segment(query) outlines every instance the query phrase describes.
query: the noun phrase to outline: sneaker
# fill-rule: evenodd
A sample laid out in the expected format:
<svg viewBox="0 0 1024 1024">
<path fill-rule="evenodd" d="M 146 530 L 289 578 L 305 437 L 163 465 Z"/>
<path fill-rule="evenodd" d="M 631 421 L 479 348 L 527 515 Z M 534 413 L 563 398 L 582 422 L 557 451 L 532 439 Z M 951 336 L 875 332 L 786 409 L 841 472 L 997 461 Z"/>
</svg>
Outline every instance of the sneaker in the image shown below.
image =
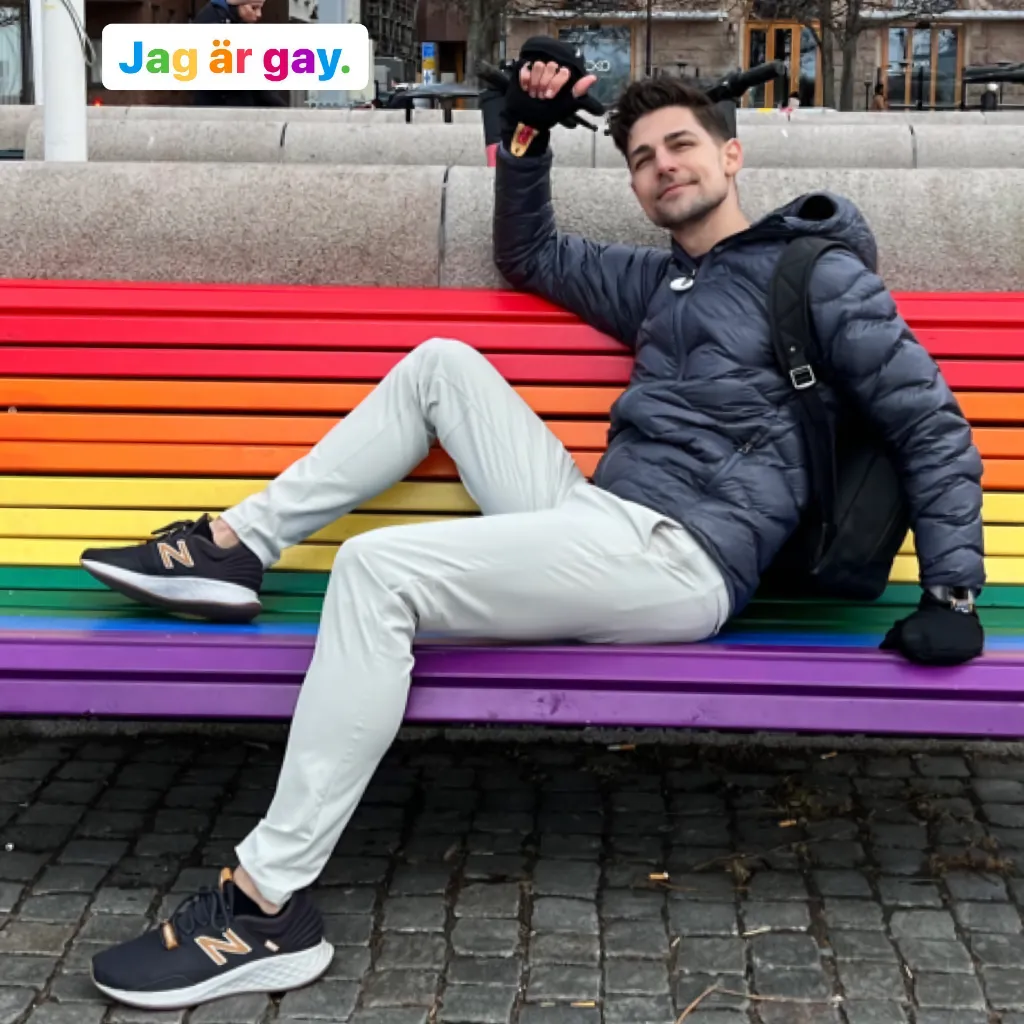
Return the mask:
<svg viewBox="0 0 1024 1024">
<path fill-rule="evenodd" d="M 214 543 L 208 514 L 196 521 L 179 521 L 153 532 L 154 540 L 124 548 L 86 550 L 81 556 L 81 567 L 108 587 L 144 604 L 180 613 L 223 622 L 249 622 L 262 611 L 258 593 L 262 585 L 264 568 L 257 556 L 242 544 L 223 549 Z"/>
<path fill-rule="evenodd" d="M 125 1005 L 152 1010 L 184 1009 L 225 996 L 248 993 L 279 993 L 307 985 L 327 971 L 335 950 L 324 938 L 323 919 L 306 892 L 296 893 L 276 916 L 266 915 L 234 884 L 230 870 L 224 868 L 217 889 L 204 888 L 181 903 L 170 919 L 140 937 L 97 954 L 92 961 L 92 981 L 101 992 Z"/>
</svg>

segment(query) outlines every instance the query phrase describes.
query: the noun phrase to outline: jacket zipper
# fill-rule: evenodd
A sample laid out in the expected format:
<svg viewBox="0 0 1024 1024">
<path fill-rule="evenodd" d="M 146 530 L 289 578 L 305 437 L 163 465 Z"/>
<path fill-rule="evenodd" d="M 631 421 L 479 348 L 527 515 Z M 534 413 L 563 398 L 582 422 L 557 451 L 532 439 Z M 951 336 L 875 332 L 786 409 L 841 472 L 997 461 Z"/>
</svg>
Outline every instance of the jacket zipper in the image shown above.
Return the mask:
<svg viewBox="0 0 1024 1024">
<path fill-rule="evenodd" d="M 727 474 L 735 465 L 741 457 L 750 454 L 770 431 L 771 427 L 762 427 L 755 435 L 736 448 L 723 466 L 712 476 L 707 485 L 709 487 L 721 477 Z"/>
</svg>

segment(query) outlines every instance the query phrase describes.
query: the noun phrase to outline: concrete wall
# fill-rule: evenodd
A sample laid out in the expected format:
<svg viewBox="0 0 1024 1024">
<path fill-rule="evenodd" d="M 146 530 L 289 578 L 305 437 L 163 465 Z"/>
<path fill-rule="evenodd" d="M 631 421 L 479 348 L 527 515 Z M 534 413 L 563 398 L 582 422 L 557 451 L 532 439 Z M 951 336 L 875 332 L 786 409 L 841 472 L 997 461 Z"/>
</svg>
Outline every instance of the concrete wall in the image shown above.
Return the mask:
<svg viewBox="0 0 1024 1024">
<path fill-rule="evenodd" d="M 269 120 L 237 123 L 100 118 L 88 124 L 90 160 L 103 162 L 168 161 L 205 161 L 239 163 L 326 163 L 340 165 L 389 164 L 399 166 L 478 166 L 486 163 L 481 124 L 467 123 L 445 125 L 320 122 Z M 882 115 L 870 124 L 853 124 L 822 115 L 789 121 L 777 115 L 744 121 L 740 130 L 747 168 L 806 168 L 921 169 L 931 167 L 1024 167 L 1024 125 L 1005 124 L 996 131 L 982 122 L 959 124 L 937 121 L 915 124 Z M 579 128 L 571 130 L 559 126 L 554 130 L 552 146 L 558 166 L 623 168 L 623 159 L 609 136 Z M 30 124 L 25 144 L 26 159 L 41 159 L 44 153 L 42 121 Z"/>
<path fill-rule="evenodd" d="M 353 166 L 340 176 L 334 167 L 314 165 L 104 163 L 58 165 L 29 162 L 0 162 L 0 187 L 9 199 L 0 208 L 0 264 L 6 277 L 206 281 L 414 286 L 503 287 L 492 262 L 491 231 L 494 171 L 485 167 L 453 167 L 438 167 Z M 1024 277 L 1024 203 L 1024 170 L 796 170 L 745 170 L 740 177 L 740 198 L 752 219 L 803 193 L 826 187 L 857 202 L 878 238 L 883 273 L 890 287 L 900 290 L 1018 290 Z M 551 178 L 558 227 L 602 240 L 666 246 L 669 237 L 644 219 L 622 171 L 556 167 Z"/>
</svg>

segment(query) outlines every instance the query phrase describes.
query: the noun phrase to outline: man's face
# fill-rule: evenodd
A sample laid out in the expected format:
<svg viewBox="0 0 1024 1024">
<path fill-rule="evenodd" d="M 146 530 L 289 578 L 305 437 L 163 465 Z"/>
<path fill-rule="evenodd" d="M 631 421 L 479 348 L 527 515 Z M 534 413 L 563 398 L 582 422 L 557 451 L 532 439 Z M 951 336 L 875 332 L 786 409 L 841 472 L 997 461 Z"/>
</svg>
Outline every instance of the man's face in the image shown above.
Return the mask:
<svg viewBox="0 0 1024 1024">
<path fill-rule="evenodd" d="M 673 106 L 659 109 L 638 119 L 630 131 L 627 154 L 633 189 L 645 213 L 657 226 L 673 230 L 703 219 L 720 206 L 728 197 L 732 181 L 742 164 L 742 152 L 738 140 L 725 143 L 707 133 L 689 108 Z"/>
<path fill-rule="evenodd" d="M 256 23 L 261 19 L 262 13 L 262 2 L 258 3 L 255 2 L 251 3 L 244 3 L 238 4 L 238 11 L 240 19 L 244 22 L 251 23 Z"/>
</svg>

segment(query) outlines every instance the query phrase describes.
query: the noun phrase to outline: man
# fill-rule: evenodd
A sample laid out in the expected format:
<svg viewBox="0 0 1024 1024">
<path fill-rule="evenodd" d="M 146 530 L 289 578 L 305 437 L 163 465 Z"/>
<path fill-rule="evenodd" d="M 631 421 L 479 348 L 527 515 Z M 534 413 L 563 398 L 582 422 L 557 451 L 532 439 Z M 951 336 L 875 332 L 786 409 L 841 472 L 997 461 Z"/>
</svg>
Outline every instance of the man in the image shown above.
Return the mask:
<svg viewBox="0 0 1024 1024">
<path fill-rule="evenodd" d="M 262 19 L 264 0 L 209 0 L 194 16 L 194 23 L 211 24 L 256 24 Z M 194 106 L 223 106 L 286 107 L 286 103 L 279 93 L 263 90 L 224 90 L 216 91 L 202 90 L 195 93 Z"/>
<path fill-rule="evenodd" d="M 454 340 L 433 339 L 418 347 L 307 456 L 221 518 L 176 526 L 140 548 L 84 552 L 82 564 L 100 579 L 151 604 L 222 619 L 247 619 L 258 613 L 261 576 L 283 551 L 409 474 L 437 438 L 452 456 L 483 517 L 372 531 L 344 544 L 331 573 L 316 650 L 298 702 L 278 787 L 267 815 L 238 848 L 239 868 L 224 872 L 219 888 L 190 897 L 160 928 L 94 958 L 94 980 L 113 997 L 152 1009 L 186 1006 L 224 994 L 298 987 L 321 974 L 332 954 L 306 890 L 319 875 L 404 717 L 417 630 L 518 641 L 688 643 L 711 637 L 751 599 L 760 575 L 795 528 L 808 497 L 801 444 L 769 346 L 764 301 L 772 264 L 788 238 L 823 230 L 846 238 L 870 265 L 875 251 L 868 227 L 850 204 L 823 194 L 805 198 L 751 226 L 741 213 L 735 188 L 743 151 L 704 96 L 664 79 L 631 85 L 611 121 L 613 138 L 626 155 L 635 194 L 648 217 L 672 233 L 672 250 L 603 245 L 556 231 L 549 199 L 548 129 L 565 118 L 595 78 L 540 60 L 522 63 L 511 89 L 496 173 L 495 246 L 497 264 L 512 283 L 552 298 L 635 349 L 635 373 L 613 412 L 609 446 L 591 485 L 556 438 L 481 355 Z M 906 656 L 924 661 L 934 636 L 962 635 L 961 661 L 980 653 L 980 626 L 970 604 L 984 582 L 978 457 L 967 425 L 932 360 L 910 336 L 879 279 L 855 256 L 829 254 L 821 260 L 812 286 L 814 314 L 830 358 L 857 398 L 896 445 L 906 468 L 925 593 L 920 610 L 893 631 L 893 642 Z"/>
</svg>

